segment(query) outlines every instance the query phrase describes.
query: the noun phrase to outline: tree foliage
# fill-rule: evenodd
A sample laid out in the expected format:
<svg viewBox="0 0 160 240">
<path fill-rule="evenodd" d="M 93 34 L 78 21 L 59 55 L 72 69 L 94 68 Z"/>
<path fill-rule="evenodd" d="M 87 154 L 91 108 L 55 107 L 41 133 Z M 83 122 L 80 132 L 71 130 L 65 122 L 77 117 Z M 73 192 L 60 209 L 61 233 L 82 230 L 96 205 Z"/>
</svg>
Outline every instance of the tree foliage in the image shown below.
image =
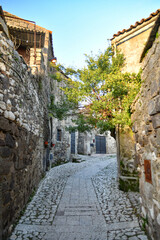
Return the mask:
<svg viewBox="0 0 160 240">
<path fill-rule="evenodd" d="M 62 65 L 55 65 L 51 64 L 52 69 L 52 73 L 50 75 L 51 78 L 58 83 L 58 87 L 60 91 L 61 90 L 57 98 L 52 94 L 50 97 L 50 103 L 48 106 L 49 114 L 50 116 L 59 119 L 57 120 L 61 120 L 66 119 L 69 114 L 71 114 L 71 109 L 72 111 L 77 109 L 77 105 L 76 105 L 75 101 L 70 101 L 68 98 L 68 97 L 62 89 L 62 86 L 67 82 L 66 79 L 68 79 L 67 75 L 63 73 L 67 71 L 66 70 Z M 54 88 L 53 86 L 52 88 Z M 70 70 L 71 72 L 71 69 Z M 75 75 L 75 72 L 74 73 Z"/>
<path fill-rule="evenodd" d="M 48 107 L 49 113 L 50 116 L 59 119 L 57 120 L 61 120 L 66 119 L 71 109 L 72 110 L 76 108 L 76 107 L 74 102 L 72 102 L 68 101 L 68 100 L 66 96 L 62 96 L 60 100 L 57 102 L 55 102 L 55 98 L 52 94 L 50 98 L 50 103 Z"/>
<path fill-rule="evenodd" d="M 130 108 L 132 103 L 140 88 L 141 82 L 141 74 L 129 73 L 122 71 L 125 63 L 123 54 L 117 53 L 115 57 L 111 48 L 108 48 L 105 52 L 100 54 L 96 56 L 90 55 L 92 56 L 86 55 L 86 60 L 87 66 L 82 69 L 78 69 L 76 72 L 74 69 L 63 69 L 66 75 L 70 76 L 70 77 L 66 79 L 66 87 L 63 88 L 68 100 L 76 104 L 81 103 L 82 107 L 81 114 L 85 115 L 85 119 L 84 124 L 86 123 L 95 127 L 99 128 L 101 132 L 114 128 L 118 123 L 122 127 L 126 125 L 131 125 L 130 112 Z M 81 124 L 80 124 L 77 126 L 81 125 L 82 130 L 83 128 Z M 81 116 L 79 120 L 82 120 Z M 72 79 L 71 76 L 74 76 Z"/>
<path fill-rule="evenodd" d="M 71 134 L 71 132 L 79 130 L 77 131 L 81 132 L 89 132 L 93 129 L 93 125 L 91 123 L 89 118 L 86 118 L 88 117 L 82 114 L 78 114 L 76 119 L 74 120 L 72 120 L 74 124 L 74 126 L 72 126 L 66 127 L 66 131 L 67 129 Z"/>
</svg>

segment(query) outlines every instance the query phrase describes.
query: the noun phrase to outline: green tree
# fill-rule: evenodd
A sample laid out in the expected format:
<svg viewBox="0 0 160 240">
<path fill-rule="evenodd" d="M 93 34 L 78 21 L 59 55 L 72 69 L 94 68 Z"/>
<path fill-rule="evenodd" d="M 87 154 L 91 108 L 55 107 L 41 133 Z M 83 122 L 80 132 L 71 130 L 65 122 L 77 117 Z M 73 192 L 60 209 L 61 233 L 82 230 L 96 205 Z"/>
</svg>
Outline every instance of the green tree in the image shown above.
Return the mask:
<svg viewBox="0 0 160 240">
<path fill-rule="evenodd" d="M 140 88 L 141 83 L 141 79 L 140 74 L 128 73 L 121 71 L 125 63 L 123 54 L 117 53 L 115 57 L 111 48 L 108 48 L 105 52 L 100 54 L 96 56 L 90 56 L 86 55 L 86 60 L 87 66 L 82 69 L 79 69 L 76 71 L 72 69 L 63 69 L 64 73 L 70 77 L 66 79 L 66 87 L 63 88 L 68 100 L 77 104 L 81 102 L 81 108 L 80 115 L 86 115 L 83 119 L 85 125 L 86 123 L 91 126 L 99 128 L 101 132 L 113 129 L 118 123 L 122 127 L 126 125 L 131 125 L 130 112 L 130 108 L 132 103 Z M 77 126 L 79 122 L 82 124 L 82 120 L 81 116 L 77 121 Z M 84 130 L 84 126 L 80 126 Z M 62 66 L 57 66 L 60 68 Z"/>
</svg>

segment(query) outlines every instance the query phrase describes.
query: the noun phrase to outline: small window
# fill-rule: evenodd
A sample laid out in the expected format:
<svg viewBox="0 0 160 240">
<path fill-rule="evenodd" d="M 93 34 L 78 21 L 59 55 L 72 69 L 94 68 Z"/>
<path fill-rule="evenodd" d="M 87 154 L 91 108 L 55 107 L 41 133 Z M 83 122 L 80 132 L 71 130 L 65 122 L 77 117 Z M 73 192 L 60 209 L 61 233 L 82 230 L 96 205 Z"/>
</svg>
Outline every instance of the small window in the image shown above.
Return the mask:
<svg viewBox="0 0 160 240">
<path fill-rule="evenodd" d="M 57 129 L 57 141 L 61 141 L 62 137 L 62 133 L 61 129 Z"/>
</svg>

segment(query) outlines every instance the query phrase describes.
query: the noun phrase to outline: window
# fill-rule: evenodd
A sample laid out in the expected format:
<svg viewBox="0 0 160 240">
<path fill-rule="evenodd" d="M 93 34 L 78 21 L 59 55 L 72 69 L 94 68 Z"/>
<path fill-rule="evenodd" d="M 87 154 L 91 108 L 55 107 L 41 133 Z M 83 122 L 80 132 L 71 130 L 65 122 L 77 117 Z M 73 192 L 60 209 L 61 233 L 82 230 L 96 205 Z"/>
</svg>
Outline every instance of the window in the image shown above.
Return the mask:
<svg viewBox="0 0 160 240">
<path fill-rule="evenodd" d="M 57 129 L 57 141 L 61 141 L 62 137 L 62 133 L 61 129 Z"/>
</svg>

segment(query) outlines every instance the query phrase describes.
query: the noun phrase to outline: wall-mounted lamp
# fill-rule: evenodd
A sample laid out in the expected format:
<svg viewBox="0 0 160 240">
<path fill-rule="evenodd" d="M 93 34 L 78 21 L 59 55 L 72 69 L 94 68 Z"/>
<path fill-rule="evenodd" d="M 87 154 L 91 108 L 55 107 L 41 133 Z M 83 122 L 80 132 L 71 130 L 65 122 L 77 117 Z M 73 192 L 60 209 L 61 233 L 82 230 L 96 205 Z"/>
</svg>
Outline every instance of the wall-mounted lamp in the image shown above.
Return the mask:
<svg viewBox="0 0 160 240">
<path fill-rule="evenodd" d="M 56 64 L 57 60 L 57 58 L 55 57 L 51 59 L 50 62 L 54 64 Z"/>
</svg>

